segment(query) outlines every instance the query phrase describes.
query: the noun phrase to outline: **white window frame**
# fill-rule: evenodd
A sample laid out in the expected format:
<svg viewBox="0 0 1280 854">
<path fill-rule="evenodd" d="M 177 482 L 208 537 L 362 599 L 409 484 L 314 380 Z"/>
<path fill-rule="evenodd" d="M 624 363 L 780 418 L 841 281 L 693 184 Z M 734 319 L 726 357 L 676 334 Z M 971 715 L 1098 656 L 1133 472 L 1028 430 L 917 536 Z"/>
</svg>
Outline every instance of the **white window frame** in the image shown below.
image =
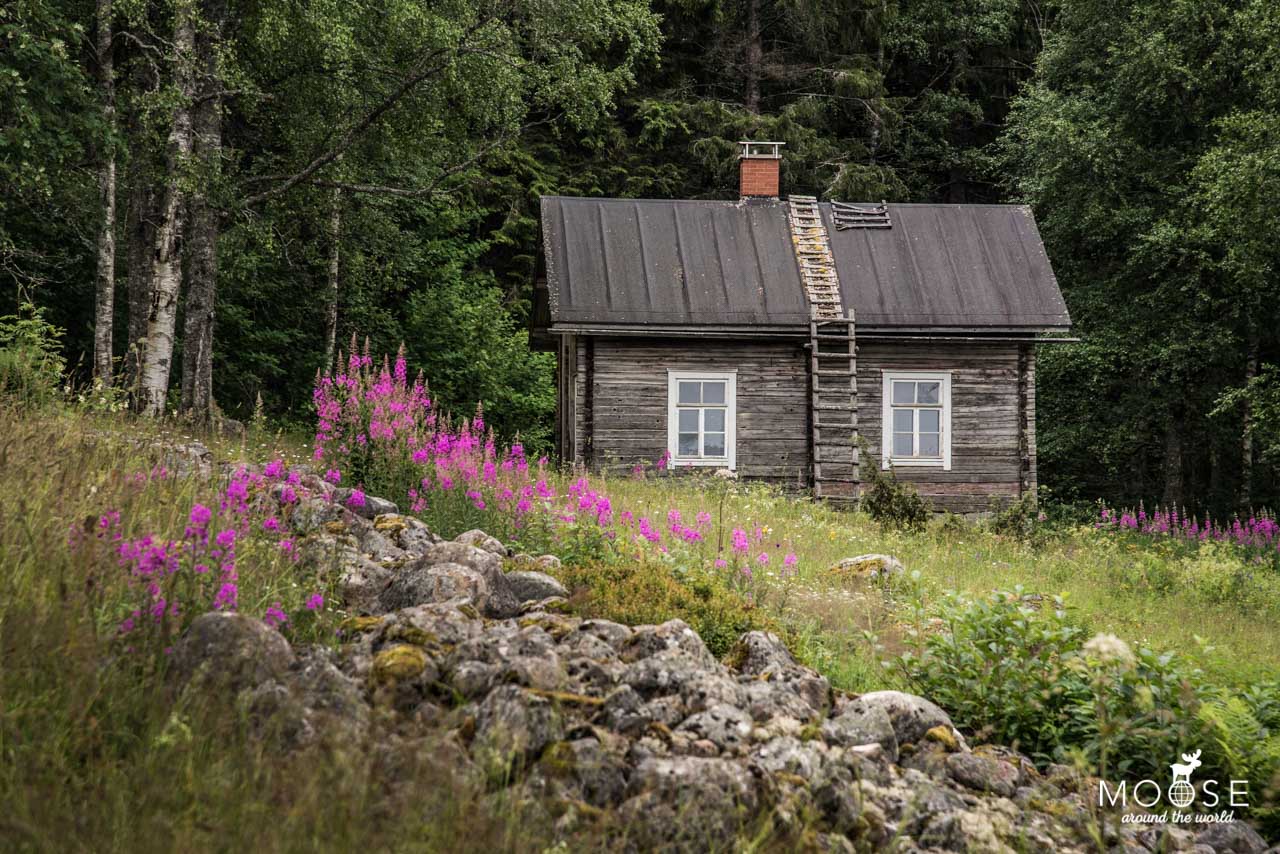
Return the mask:
<svg viewBox="0 0 1280 854">
<path fill-rule="evenodd" d="M 940 468 L 947 471 L 951 470 L 952 464 L 951 424 L 952 404 L 951 393 L 952 371 L 924 371 L 882 370 L 882 468 L 887 470 L 891 467 L 913 467 Z M 892 421 L 892 382 L 899 381 L 926 382 L 935 381 L 940 383 L 941 428 L 940 445 L 941 456 L 937 458 L 905 457 L 893 457 L 892 452 L 893 426 Z"/>
<path fill-rule="evenodd" d="M 667 448 L 671 465 L 708 466 L 736 470 L 736 370 L 724 371 L 688 371 L 668 369 L 667 417 Z M 724 382 L 726 386 L 725 401 L 726 416 L 725 433 L 726 456 L 722 457 L 683 457 L 678 454 L 678 384 L 682 381 Z"/>
</svg>

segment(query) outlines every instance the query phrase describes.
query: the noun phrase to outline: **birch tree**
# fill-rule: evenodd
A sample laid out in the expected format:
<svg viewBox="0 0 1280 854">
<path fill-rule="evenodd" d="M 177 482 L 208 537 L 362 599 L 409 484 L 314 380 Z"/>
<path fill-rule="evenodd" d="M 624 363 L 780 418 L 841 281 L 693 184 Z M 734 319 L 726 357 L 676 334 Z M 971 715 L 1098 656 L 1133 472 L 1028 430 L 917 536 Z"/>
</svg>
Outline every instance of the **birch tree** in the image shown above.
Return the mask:
<svg viewBox="0 0 1280 854">
<path fill-rule="evenodd" d="M 110 137 L 102 149 L 98 183 L 101 218 L 97 238 L 97 263 L 95 289 L 94 353 L 93 368 L 94 377 L 105 385 L 111 385 L 112 378 L 115 277 L 116 177 L 115 139 Z M 102 119 L 107 132 L 113 137 L 115 126 L 115 95 L 113 53 L 113 0 L 96 0 L 97 29 L 95 47 L 98 80 L 102 99 Z"/>
<path fill-rule="evenodd" d="M 187 192 L 184 174 L 191 157 L 194 142 L 193 103 L 195 92 L 195 49 L 196 11 L 193 0 L 178 0 L 175 7 L 173 30 L 174 104 L 167 142 L 165 163 L 166 177 L 156 230 L 152 268 L 153 289 L 141 362 L 138 408 L 141 414 L 156 418 L 164 413 L 168 391 L 179 296 L 182 281 L 183 237 L 186 215 Z"/>
</svg>

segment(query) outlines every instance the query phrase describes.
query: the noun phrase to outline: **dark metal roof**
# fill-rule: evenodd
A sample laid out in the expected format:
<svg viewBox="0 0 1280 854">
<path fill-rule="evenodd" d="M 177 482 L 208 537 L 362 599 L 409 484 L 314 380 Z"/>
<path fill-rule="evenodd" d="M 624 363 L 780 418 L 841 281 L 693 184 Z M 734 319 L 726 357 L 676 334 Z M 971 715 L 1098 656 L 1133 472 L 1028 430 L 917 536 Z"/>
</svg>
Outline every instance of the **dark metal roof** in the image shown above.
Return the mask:
<svg viewBox="0 0 1280 854">
<path fill-rule="evenodd" d="M 784 201 L 694 201 L 543 197 L 542 206 L 548 317 L 552 328 L 616 327 L 736 327 L 761 332 L 789 330 L 808 321 L 808 307 L 794 254 Z M 893 228 L 836 230 L 829 204 L 822 204 L 846 306 L 852 305 L 860 327 L 895 329 L 1063 330 L 1070 321 L 1029 208 L 1018 206 L 890 204 Z"/>
</svg>

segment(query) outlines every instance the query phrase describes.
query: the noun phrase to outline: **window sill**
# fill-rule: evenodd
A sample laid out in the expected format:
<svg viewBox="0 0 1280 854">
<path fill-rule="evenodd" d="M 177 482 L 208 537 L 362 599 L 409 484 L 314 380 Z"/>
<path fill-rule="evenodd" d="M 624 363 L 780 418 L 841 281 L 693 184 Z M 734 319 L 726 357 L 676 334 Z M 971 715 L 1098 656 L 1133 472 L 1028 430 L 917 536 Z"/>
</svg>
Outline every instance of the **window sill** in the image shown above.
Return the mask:
<svg viewBox="0 0 1280 854">
<path fill-rule="evenodd" d="M 896 467 L 946 468 L 947 468 L 945 460 L 941 458 L 891 458 L 884 463 L 882 468 L 886 470 L 891 466 Z"/>
<path fill-rule="evenodd" d="M 669 461 L 669 466 L 675 467 L 682 466 L 689 466 L 712 467 L 732 469 L 733 467 L 727 458 L 689 458 L 671 457 Z"/>
</svg>

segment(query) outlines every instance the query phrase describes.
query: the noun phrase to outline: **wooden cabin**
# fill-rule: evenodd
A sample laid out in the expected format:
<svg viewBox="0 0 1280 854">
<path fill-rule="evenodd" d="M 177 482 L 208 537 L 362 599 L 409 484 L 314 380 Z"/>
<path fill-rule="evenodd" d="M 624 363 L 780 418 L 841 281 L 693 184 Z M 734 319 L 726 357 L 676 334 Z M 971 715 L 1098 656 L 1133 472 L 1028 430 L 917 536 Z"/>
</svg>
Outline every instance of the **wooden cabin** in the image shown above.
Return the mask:
<svg viewBox="0 0 1280 854">
<path fill-rule="evenodd" d="M 742 143 L 742 198 L 732 201 L 543 197 L 541 206 L 545 273 L 535 291 L 532 342 L 557 354 L 557 442 L 560 458 L 595 470 L 666 459 L 669 467 L 715 467 L 753 478 L 812 488 L 819 498 L 856 499 L 864 465 L 890 468 L 939 510 L 976 513 L 1036 490 L 1035 359 L 1037 347 L 1069 333 L 1069 317 L 1030 210 L 1025 206 L 819 202 L 811 197 L 778 198 L 780 143 Z M 859 460 L 857 437 L 867 440 L 872 458 Z"/>
</svg>

